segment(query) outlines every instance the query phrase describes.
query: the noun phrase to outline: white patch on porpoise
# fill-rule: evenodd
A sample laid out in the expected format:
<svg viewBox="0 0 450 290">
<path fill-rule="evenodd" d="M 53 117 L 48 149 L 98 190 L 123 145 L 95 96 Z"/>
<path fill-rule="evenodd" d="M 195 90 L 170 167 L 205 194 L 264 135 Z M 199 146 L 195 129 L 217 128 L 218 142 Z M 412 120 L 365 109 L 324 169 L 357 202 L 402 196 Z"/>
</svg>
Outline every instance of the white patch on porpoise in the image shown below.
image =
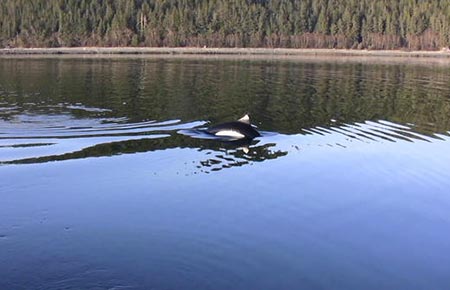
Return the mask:
<svg viewBox="0 0 450 290">
<path fill-rule="evenodd" d="M 245 137 L 246 136 L 242 134 L 237 131 L 231 130 L 222 130 L 215 133 L 215 136 L 225 137 L 229 137 L 233 138 L 240 139 Z"/>
</svg>

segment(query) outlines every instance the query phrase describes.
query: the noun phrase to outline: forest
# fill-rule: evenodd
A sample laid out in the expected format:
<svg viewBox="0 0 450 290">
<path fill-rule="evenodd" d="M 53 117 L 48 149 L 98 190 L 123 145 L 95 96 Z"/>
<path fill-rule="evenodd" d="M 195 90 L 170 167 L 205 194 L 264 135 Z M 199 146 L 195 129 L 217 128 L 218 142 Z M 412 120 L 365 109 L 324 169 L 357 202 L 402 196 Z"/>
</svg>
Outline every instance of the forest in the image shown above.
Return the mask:
<svg viewBox="0 0 450 290">
<path fill-rule="evenodd" d="M 450 0 L 444 0 L 180 0 L 1 0 L 0 5 L 0 47 L 70 47 L 93 46 L 118 47 L 132 46 L 161 47 L 242 47 L 291 48 L 401 49 L 410 50 L 438 50 L 450 46 Z"/>
</svg>

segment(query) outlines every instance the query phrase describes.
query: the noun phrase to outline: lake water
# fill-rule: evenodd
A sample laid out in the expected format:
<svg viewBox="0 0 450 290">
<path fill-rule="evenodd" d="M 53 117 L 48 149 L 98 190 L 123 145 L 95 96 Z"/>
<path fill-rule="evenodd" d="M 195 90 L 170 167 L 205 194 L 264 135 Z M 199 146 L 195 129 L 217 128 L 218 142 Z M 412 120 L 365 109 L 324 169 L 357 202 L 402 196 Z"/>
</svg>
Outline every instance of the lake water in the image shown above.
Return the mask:
<svg viewBox="0 0 450 290">
<path fill-rule="evenodd" d="M 302 58 L 174 57 L 0 58 L 0 289 L 448 289 L 450 281 L 450 66 L 447 62 L 384 61 Z M 237 119 L 247 112 L 262 135 L 247 145 L 201 138 L 193 129 Z"/>
</svg>

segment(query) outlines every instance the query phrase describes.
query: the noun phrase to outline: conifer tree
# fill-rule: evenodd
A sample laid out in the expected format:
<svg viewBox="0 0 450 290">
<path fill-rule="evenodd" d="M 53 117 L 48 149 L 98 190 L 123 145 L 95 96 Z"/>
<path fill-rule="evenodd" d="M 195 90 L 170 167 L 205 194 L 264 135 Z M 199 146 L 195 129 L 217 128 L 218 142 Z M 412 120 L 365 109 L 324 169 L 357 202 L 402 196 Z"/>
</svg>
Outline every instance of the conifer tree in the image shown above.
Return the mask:
<svg viewBox="0 0 450 290">
<path fill-rule="evenodd" d="M 330 48 L 392 49 L 404 48 L 411 49 L 438 49 L 450 45 L 450 0 L 385 0 L 381 1 L 365 0 L 174 0 L 110 0 L 106 1 L 84 0 L 1 0 L 0 5 L 0 47 L 12 46 L 21 47 L 42 46 L 46 47 L 94 45 L 99 46 L 181 46 L 252 47 L 297 47 Z"/>
</svg>

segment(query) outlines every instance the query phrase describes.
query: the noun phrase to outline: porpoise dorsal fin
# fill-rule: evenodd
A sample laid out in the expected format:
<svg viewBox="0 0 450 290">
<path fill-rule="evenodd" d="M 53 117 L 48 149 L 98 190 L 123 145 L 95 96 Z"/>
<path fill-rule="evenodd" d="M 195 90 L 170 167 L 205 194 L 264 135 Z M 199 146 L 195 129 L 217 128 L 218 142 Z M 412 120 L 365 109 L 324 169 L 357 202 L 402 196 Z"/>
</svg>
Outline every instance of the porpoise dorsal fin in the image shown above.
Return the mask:
<svg viewBox="0 0 450 290">
<path fill-rule="evenodd" d="M 240 122 L 250 125 L 250 119 L 248 114 L 245 115 L 241 118 L 237 121 Z"/>
</svg>

